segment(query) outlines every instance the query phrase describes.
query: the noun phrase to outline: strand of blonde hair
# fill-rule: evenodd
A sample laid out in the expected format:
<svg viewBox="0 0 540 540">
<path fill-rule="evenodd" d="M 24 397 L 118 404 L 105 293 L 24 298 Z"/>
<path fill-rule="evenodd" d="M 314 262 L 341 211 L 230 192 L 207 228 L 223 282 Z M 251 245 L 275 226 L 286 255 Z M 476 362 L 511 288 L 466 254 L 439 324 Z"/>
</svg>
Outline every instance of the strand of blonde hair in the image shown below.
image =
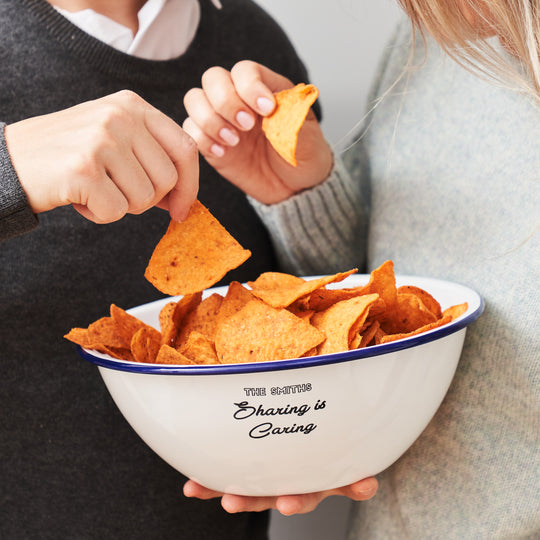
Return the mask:
<svg viewBox="0 0 540 540">
<path fill-rule="evenodd" d="M 527 95 L 540 105 L 540 0 L 397 0 L 410 18 L 415 28 L 424 37 L 427 31 L 451 57 L 468 69 L 495 80 L 500 84 Z M 492 34 L 498 38 L 502 48 L 495 38 L 487 39 Z M 466 12 L 472 14 L 473 22 L 466 16 Z"/>
</svg>

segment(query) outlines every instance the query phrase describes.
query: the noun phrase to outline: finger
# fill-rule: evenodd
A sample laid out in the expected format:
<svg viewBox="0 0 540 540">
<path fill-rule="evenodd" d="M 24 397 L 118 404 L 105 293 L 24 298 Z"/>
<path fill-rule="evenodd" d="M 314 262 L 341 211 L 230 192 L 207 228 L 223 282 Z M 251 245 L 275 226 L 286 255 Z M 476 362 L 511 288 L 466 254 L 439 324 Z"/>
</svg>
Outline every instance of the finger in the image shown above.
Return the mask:
<svg viewBox="0 0 540 540">
<path fill-rule="evenodd" d="M 211 108 L 230 124 L 241 131 L 248 131 L 254 127 L 257 119 L 256 113 L 247 106 L 238 95 L 229 72 L 222 68 L 213 68 L 208 70 L 203 74 L 202 81 L 202 87 Z"/>
<path fill-rule="evenodd" d="M 153 184 L 138 160 L 136 159 L 131 150 L 113 149 L 109 149 L 104 157 L 104 165 L 108 175 L 127 200 L 129 213 L 136 214 L 141 213 L 153 206 L 155 195 L 155 189 Z"/>
<path fill-rule="evenodd" d="M 146 174 L 154 189 L 154 198 L 150 204 L 152 206 L 156 204 L 166 196 L 168 192 L 172 190 L 178 181 L 178 174 L 175 165 L 160 144 L 146 131 L 142 131 L 133 141 L 133 153 Z"/>
<path fill-rule="evenodd" d="M 127 200 L 124 195 L 110 178 L 104 175 L 104 178 L 96 179 L 89 184 L 83 186 L 83 192 L 74 199 L 80 201 L 73 205 L 78 212 L 89 220 L 99 224 L 110 223 L 121 219 L 128 211 L 129 206 Z"/>
<path fill-rule="evenodd" d="M 235 64 L 231 71 L 231 78 L 239 98 L 253 110 L 264 116 L 270 114 L 273 110 L 275 106 L 275 102 L 274 93 L 292 87 L 293 83 L 288 79 L 282 75 L 278 74 L 266 67 L 251 61 L 242 61 Z"/>
<path fill-rule="evenodd" d="M 322 500 L 323 500 L 329 495 L 325 492 L 318 493 L 314 493 L 301 495 L 287 495 L 278 497 L 276 501 L 276 509 L 282 514 L 288 516 L 288 515 L 308 513 L 314 510 Z"/>
<path fill-rule="evenodd" d="M 232 146 L 236 146 L 239 141 L 239 135 L 234 125 L 224 119 L 213 107 L 202 89 L 192 89 L 185 95 L 184 104 L 190 117 L 208 137 L 212 138 L 217 144 Z"/>
<path fill-rule="evenodd" d="M 72 204 L 73 208 L 86 219 L 95 223 L 99 223 L 96 216 L 90 211 L 89 211 L 87 207 L 79 204 Z"/>
<path fill-rule="evenodd" d="M 370 477 L 339 489 L 336 494 L 343 495 L 356 501 L 368 500 L 375 495 L 378 489 L 378 482 L 376 478 Z"/>
<path fill-rule="evenodd" d="M 189 117 L 183 122 L 183 129 L 196 141 L 198 148 L 202 155 L 206 158 L 212 157 L 217 158 L 223 157 L 226 153 L 226 149 L 223 145 L 218 143 L 206 135 L 192 119 Z"/>
<path fill-rule="evenodd" d="M 281 496 L 277 498 L 275 506 L 278 511 L 284 515 L 302 514 L 313 511 L 327 497 L 336 495 L 345 496 L 356 501 L 368 500 L 376 494 L 378 487 L 378 481 L 373 476 L 359 481 L 350 485 L 330 490 L 320 492 L 298 495 L 291 495 Z"/>
<path fill-rule="evenodd" d="M 183 487 L 183 492 L 186 497 L 197 498 L 205 500 L 221 497 L 223 493 L 211 490 L 203 486 L 192 480 L 188 480 Z"/>
<path fill-rule="evenodd" d="M 190 208 L 196 198 L 198 190 L 199 164 L 199 157 L 196 142 L 177 124 L 171 119 L 161 113 L 156 109 L 150 107 L 147 111 L 145 117 L 145 123 L 148 129 L 169 156 L 177 171 L 178 179 L 175 185 L 167 196 L 169 212 L 173 220 L 182 221 L 186 218 Z"/>
<path fill-rule="evenodd" d="M 189 164 L 190 169 L 186 175 L 187 167 L 183 167 L 184 177 L 181 176 L 173 188 L 162 201 L 166 201 L 167 208 L 172 220 L 180 222 L 184 221 L 187 217 L 190 209 L 192 205 L 195 201 L 198 193 L 199 164 L 198 159 L 198 154 L 195 141 L 190 138 L 190 145 L 195 151 L 196 161 Z"/>
<path fill-rule="evenodd" d="M 229 494 L 225 494 L 222 498 L 221 503 L 222 507 L 229 513 L 236 513 L 249 511 L 252 512 L 257 512 L 266 510 L 268 509 L 275 508 L 276 497 L 251 497 Z"/>
</svg>

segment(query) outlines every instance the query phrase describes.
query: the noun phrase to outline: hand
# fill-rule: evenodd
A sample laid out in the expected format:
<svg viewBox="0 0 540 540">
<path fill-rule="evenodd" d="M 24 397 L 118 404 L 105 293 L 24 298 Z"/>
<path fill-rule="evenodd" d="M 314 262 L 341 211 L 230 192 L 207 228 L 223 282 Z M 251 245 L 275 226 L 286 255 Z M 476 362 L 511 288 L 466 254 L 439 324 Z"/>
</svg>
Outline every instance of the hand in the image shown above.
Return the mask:
<svg viewBox="0 0 540 540">
<path fill-rule="evenodd" d="M 184 103 L 189 116 L 183 124 L 184 129 L 196 140 L 201 154 L 218 172 L 246 193 L 263 203 L 270 204 L 282 201 L 299 191 L 313 186 L 323 181 L 330 172 L 333 160 L 331 152 L 314 114 L 311 110 L 300 132 L 297 150 L 297 167 L 292 166 L 280 157 L 267 140 L 261 128 L 262 116 L 268 115 L 276 107 L 273 93 L 294 86 L 289 80 L 261 65 L 250 61 L 243 61 L 236 64 L 230 72 L 220 67 L 212 67 L 204 73 L 202 79 L 202 88 L 191 89 L 185 96 Z"/>
<path fill-rule="evenodd" d="M 21 121 L 6 127 L 5 136 L 12 162 L 34 213 L 39 213 L 61 206 L 70 204 L 86 218 L 97 223 L 106 223 L 118 220 L 127 213 L 139 214 L 156 205 L 169 211 L 173 219 L 183 220 L 186 216 L 198 192 L 198 154 L 196 143 L 172 120 L 130 91 L 123 91 L 58 112 Z"/>
<path fill-rule="evenodd" d="M 251 497 L 220 493 L 206 488 L 190 479 L 184 486 L 184 494 L 188 497 L 195 497 L 204 500 L 221 497 L 221 503 L 226 512 L 233 513 L 251 511 L 261 511 L 274 508 L 284 515 L 289 515 L 307 513 L 313 511 L 321 501 L 330 496 L 337 495 L 344 496 L 356 501 L 368 500 L 376 494 L 379 485 L 375 477 L 370 477 L 347 486 L 321 492 L 299 495 L 285 495 L 277 497 Z"/>
</svg>

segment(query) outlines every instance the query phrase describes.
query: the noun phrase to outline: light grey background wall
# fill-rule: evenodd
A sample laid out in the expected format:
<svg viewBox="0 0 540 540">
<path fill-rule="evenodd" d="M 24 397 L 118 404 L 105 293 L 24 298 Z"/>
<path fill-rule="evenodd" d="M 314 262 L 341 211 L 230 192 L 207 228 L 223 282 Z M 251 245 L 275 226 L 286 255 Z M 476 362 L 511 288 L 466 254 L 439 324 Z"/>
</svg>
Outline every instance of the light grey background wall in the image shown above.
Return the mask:
<svg viewBox="0 0 540 540">
<path fill-rule="evenodd" d="M 312 82 L 318 86 L 324 116 L 322 126 L 327 139 L 336 146 L 364 115 L 368 90 L 380 56 L 399 14 L 396 0 L 255 0 L 280 22 L 308 67 Z M 333 497 L 323 502 L 314 513 L 304 515 L 284 517 L 275 511 L 272 515 L 270 532 L 271 540 L 343 540 L 350 503 L 345 498 Z"/>
</svg>

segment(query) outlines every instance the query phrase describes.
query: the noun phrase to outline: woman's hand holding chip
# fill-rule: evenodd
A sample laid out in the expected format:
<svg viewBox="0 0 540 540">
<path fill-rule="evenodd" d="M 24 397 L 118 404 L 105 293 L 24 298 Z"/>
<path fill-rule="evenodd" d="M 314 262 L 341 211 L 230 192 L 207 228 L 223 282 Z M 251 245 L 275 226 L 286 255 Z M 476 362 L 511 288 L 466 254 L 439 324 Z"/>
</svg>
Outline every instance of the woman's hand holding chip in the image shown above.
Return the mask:
<svg viewBox="0 0 540 540">
<path fill-rule="evenodd" d="M 21 121 L 6 127 L 5 136 L 12 162 L 34 213 L 39 213 L 61 206 L 71 204 L 86 218 L 97 223 L 106 223 L 121 219 L 126 213 L 139 214 L 156 205 L 169 210 L 172 218 L 178 220 L 184 219 L 196 197 L 198 189 L 198 153 L 196 143 L 179 125 L 132 92 L 122 91 L 112 95 L 58 112 Z"/>
<path fill-rule="evenodd" d="M 193 497 L 206 500 L 221 497 L 221 504 L 228 513 L 235 513 L 247 511 L 261 511 L 274 508 L 284 515 L 301 514 L 311 512 L 327 497 L 336 495 L 344 496 L 356 501 L 363 501 L 371 498 L 377 493 L 378 485 L 376 478 L 370 477 L 347 486 L 321 492 L 299 495 L 287 495 L 276 497 L 253 497 L 225 494 L 208 489 L 190 479 L 184 486 L 184 494 L 189 497 Z"/>
<path fill-rule="evenodd" d="M 333 161 L 332 152 L 323 135 L 314 113 L 310 111 L 300 132 L 296 154 L 298 165 L 293 167 L 277 154 L 266 138 L 261 128 L 262 118 L 272 112 L 275 106 L 274 93 L 294 86 L 288 79 L 259 64 L 249 61 L 243 61 L 236 64 L 230 72 L 220 67 L 213 67 L 206 71 L 202 78 L 202 87 L 192 89 L 185 95 L 184 102 L 188 115 L 183 127 L 196 141 L 203 156 L 219 173 L 249 195 L 266 204 L 272 204 L 285 200 L 295 193 L 320 183 L 329 175 Z"/>
</svg>

